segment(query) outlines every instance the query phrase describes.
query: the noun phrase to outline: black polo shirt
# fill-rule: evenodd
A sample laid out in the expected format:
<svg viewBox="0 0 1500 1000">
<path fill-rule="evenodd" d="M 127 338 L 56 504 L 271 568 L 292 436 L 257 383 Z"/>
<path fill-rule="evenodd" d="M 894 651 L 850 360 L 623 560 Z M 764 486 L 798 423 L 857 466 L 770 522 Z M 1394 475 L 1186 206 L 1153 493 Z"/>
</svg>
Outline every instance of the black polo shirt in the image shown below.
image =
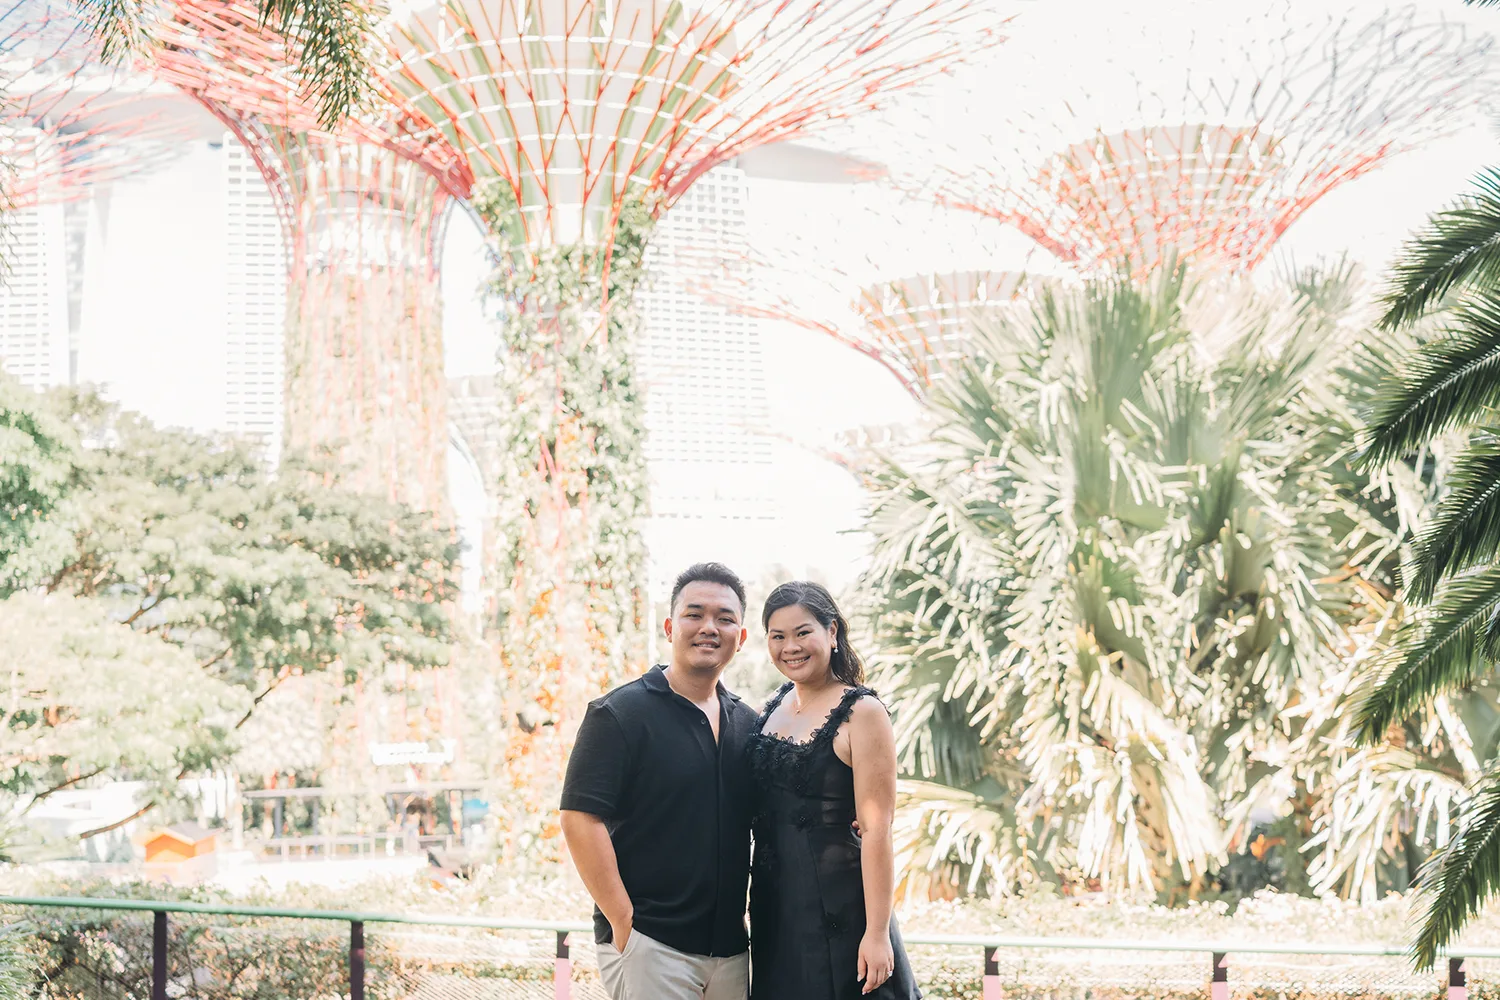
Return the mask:
<svg viewBox="0 0 1500 1000">
<path fill-rule="evenodd" d="M 744 748 L 758 714 L 719 684 L 720 738 L 716 745 L 708 719 L 698 707 L 672 690 L 660 666 L 590 703 L 568 763 L 560 808 L 596 815 L 606 822 L 616 854 L 620 876 L 633 905 L 633 927 L 653 939 L 688 954 L 719 957 L 741 954 L 748 948 L 745 920 L 750 844 L 750 789 Z M 596 907 L 594 921 L 598 944 L 612 941 L 612 928 Z"/>
</svg>

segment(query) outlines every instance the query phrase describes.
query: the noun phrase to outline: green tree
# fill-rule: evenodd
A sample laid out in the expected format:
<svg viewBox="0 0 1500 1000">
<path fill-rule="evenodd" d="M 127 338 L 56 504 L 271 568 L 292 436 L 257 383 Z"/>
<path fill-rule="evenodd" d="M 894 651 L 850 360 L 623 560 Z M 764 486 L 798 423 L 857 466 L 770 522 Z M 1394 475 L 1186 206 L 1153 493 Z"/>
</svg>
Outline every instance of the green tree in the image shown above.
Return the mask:
<svg viewBox="0 0 1500 1000">
<path fill-rule="evenodd" d="M 108 618 L 189 655 L 205 678 L 244 689 L 250 696 L 232 728 L 243 725 L 261 701 L 290 677 L 329 669 L 379 683 L 390 669 L 446 663 L 449 619 L 445 602 L 454 595 L 457 547 L 451 531 L 409 508 L 340 489 L 334 471 L 288 461 L 272 473 L 247 443 L 160 429 L 85 392 L 58 400 L 81 445 L 72 456 L 78 486 L 67 519 L 71 542 L 66 558 L 21 583 L 50 594 L 88 598 L 107 611 Z"/>
<path fill-rule="evenodd" d="M 861 586 L 885 688 L 892 697 L 909 796 L 900 825 L 907 863 L 952 884 L 1003 889 L 1033 879 L 1148 885 L 1163 891 L 1207 889 L 1209 874 L 1223 879 L 1231 845 L 1246 845 L 1251 807 L 1274 791 L 1284 805 L 1302 789 L 1270 789 L 1307 723 L 1299 709 L 1375 640 L 1368 624 L 1383 615 L 1403 528 L 1399 505 L 1352 467 L 1358 420 L 1345 401 L 1346 359 L 1363 334 L 1347 317 L 1348 278 L 1309 280 L 1281 295 L 1257 295 L 1247 287 L 1196 283 L 1169 267 L 1144 285 L 1124 280 L 1095 281 L 1076 291 L 1047 289 L 975 326 L 968 352 L 931 387 L 924 439 L 873 473 L 875 559 Z"/>
<path fill-rule="evenodd" d="M 1385 737 L 1389 729 L 1446 697 L 1468 693 L 1492 671 L 1500 652 L 1500 441 L 1500 207 L 1500 169 L 1482 173 L 1473 192 L 1434 217 L 1409 245 L 1395 270 L 1384 325 L 1392 330 L 1412 326 L 1429 313 L 1441 315 L 1442 329 L 1428 334 L 1388 376 L 1370 432 L 1366 460 L 1373 466 L 1388 464 L 1422 467 L 1443 461 L 1442 494 L 1434 515 L 1423 524 L 1403 579 L 1407 599 L 1421 610 L 1404 624 L 1396 649 L 1360 710 L 1360 738 L 1372 745 Z M 1491 763 L 1464 806 L 1456 835 L 1423 878 L 1428 907 L 1413 948 L 1417 962 L 1425 967 L 1487 899 L 1500 889 L 1500 774 Z"/>
<path fill-rule="evenodd" d="M 38 395 L 0 371 L 0 593 L 23 580 L 53 571 L 66 560 L 73 537 L 62 514 L 69 502 L 77 482 L 75 464 L 76 436 L 71 426 L 53 414 Z"/>
<path fill-rule="evenodd" d="M 6 821 L 18 823 L 32 806 L 63 789 L 101 777 L 145 782 L 156 791 L 147 798 L 154 802 L 166 796 L 182 772 L 206 769 L 225 760 L 232 750 L 230 738 L 235 722 L 248 710 L 249 693 L 206 675 L 187 652 L 111 620 L 107 609 L 97 600 L 62 595 L 16 594 L 0 602 L 0 648 L 5 648 L 9 693 L 0 709 L 0 786 Z"/>
</svg>

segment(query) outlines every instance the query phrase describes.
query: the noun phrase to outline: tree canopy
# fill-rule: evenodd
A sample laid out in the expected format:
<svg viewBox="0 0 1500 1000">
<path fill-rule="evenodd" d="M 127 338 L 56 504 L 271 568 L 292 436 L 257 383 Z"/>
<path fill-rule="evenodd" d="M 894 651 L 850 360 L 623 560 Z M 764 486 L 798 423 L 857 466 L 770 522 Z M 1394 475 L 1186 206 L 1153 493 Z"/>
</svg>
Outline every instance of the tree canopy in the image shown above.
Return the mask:
<svg viewBox="0 0 1500 1000">
<path fill-rule="evenodd" d="M 95 686 L 124 685 L 128 667 L 178 678 L 186 662 L 201 683 L 182 689 L 188 714 L 205 699 L 239 708 L 227 729 L 242 727 L 262 700 L 291 677 L 334 669 L 346 680 L 383 677 L 389 668 L 426 668 L 447 662 L 449 630 L 447 603 L 456 592 L 457 543 L 451 531 L 424 512 L 339 488 L 335 471 L 290 459 L 272 471 L 248 442 L 160 428 L 87 392 L 59 393 L 47 399 L 0 381 L 0 437 L 11 456 L 0 475 L 0 507 L 18 527 L 2 534 L 9 571 L 0 590 L 21 629 L 28 602 L 46 594 L 57 636 L 35 656 L 64 656 L 91 613 L 102 632 L 77 641 L 114 650 L 109 657 L 83 656 L 67 667 L 76 682 L 112 663 Z M 230 752 L 229 740 L 185 738 L 178 773 L 209 766 Z M 55 772 L 68 778 L 98 769 L 83 728 Z M 153 681 L 137 685 L 170 701 L 173 688 Z M 111 736 L 95 731 L 97 746 L 107 758 Z M 122 759 L 120 772 L 151 768 Z M 243 693 L 242 700 L 228 699 L 225 689 Z M 31 777 L 27 788 L 48 779 Z"/>
</svg>

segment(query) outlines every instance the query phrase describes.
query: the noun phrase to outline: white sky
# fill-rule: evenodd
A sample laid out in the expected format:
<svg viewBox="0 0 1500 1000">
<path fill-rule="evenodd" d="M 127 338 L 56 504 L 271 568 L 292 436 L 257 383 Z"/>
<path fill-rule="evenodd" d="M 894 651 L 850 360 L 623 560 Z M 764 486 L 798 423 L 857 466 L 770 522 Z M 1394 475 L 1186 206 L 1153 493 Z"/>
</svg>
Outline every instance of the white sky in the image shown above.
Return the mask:
<svg viewBox="0 0 1500 1000">
<path fill-rule="evenodd" d="M 89 359 L 81 375 L 107 380 L 121 400 L 166 423 L 199 424 L 221 388 L 209 375 L 223 330 L 212 305 L 222 286 L 222 262 L 217 252 L 223 210 L 213 205 L 220 161 L 199 143 L 192 154 L 153 175 L 116 185 L 112 200 L 108 287 L 92 290 Z M 911 403 L 877 364 L 806 331 L 768 323 L 763 332 L 774 434 L 801 441 L 805 447 L 780 446 L 775 466 L 778 492 L 798 502 L 784 503 L 777 559 L 837 585 L 848 581 L 858 564 L 864 541 L 844 533 L 857 528 L 861 494 L 847 473 L 816 455 L 846 429 L 889 423 L 915 413 Z M 1117 85 L 1122 60 L 1140 77 L 1170 72 L 1161 39 L 1228 32 L 1260 10 L 1288 10 L 1288 3 L 1140 0 L 1024 2 L 1012 33 L 1018 65 L 1044 66 L 1047 77 L 1026 84 L 1104 94 Z M 1277 257 L 1304 262 L 1343 253 L 1378 270 L 1410 231 L 1459 192 L 1482 165 L 1500 162 L 1500 147 L 1492 126 L 1479 119 L 1458 134 L 1403 156 L 1327 196 L 1288 231 Z M 466 215 L 457 212 L 451 221 L 444 256 L 445 333 L 450 376 L 492 370 L 495 341 L 474 294 L 487 269 L 477 232 Z M 834 187 L 758 180 L 752 187 L 751 217 L 763 233 L 796 233 L 846 195 Z M 940 230 L 905 233 L 895 255 L 914 270 L 939 270 L 956 266 L 951 238 Z M 1456 0 L 1422 0 L 1423 14 L 1500 32 L 1500 10 L 1469 9 Z M 1339 8 L 1374 15 L 1383 5 L 1366 2 L 1334 5 L 1326 0 L 1296 0 L 1296 17 Z M 938 89 L 932 106 L 963 114 L 953 103 L 964 91 Z M 868 250 L 867 241 L 852 231 L 843 246 L 853 263 Z M 1022 267 L 1024 253 L 992 262 L 995 269 Z M 1006 106 L 1006 93 L 989 95 L 998 115 Z"/>
</svg>

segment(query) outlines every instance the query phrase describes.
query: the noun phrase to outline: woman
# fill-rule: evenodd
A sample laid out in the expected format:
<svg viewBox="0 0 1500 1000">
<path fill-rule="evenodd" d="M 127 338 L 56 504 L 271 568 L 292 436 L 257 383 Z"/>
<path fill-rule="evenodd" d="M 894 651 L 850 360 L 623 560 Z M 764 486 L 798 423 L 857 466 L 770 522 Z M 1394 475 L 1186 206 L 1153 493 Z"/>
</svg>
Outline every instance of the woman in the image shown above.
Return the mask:
<svg viewBox="0 0 1500 1000">
<path fill-rule="evenodd" d="M 768 597 L 763 614 L 771 659 L 788 681 L 768 703 L 750 737 L 747 751 L 756 790 L 751 899 L 752 1000 L 841 1000 L 866 996 L 889 1000 L 913 1000 L 920 997 L 892 915 L 894 878 L 891 824 L 896 788 L 896 758 L 893 731 L 884 707 L 863 683 L 863 664 L 849 643 L 847 623 L 826 589 L 814 583 L 796 582 L 781 585 Z"/>
</svg>

